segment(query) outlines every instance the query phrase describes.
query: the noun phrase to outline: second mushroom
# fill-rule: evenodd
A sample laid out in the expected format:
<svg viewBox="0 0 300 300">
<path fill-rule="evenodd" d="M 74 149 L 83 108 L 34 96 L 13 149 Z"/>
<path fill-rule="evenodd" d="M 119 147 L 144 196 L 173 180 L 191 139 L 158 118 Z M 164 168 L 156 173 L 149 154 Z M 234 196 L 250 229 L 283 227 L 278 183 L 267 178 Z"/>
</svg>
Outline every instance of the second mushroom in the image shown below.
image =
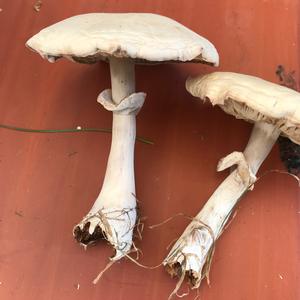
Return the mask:
<svg viewBox="0 0 300 300">
<path fill-rule="evenodd" d="M 216 72 L 211 74 L 188 79 L 186 83 L 187 90 L 194 96 L 210 101 L 212 105 L 218 105 L 227 113 L 241 119 L 255 123 L 249 140 L 244 152 L 233 152 L 218 162 L 217 172 L 235 166 L 231 173 L 221 184 L 212 195 L 198 214 L 188 226 L 172 248 L 164 262 L 167 271 L 173 276 L 181 276 L 181 282 L 187 277 L 193 288 L 199 287 L 202 279 L 208 274 L 215 242 L 221 234 L 236 204 L 246 191 L 252 188 L 256 180 L 255 176 L 259 168 L 269 153 L 280 134 L 289 138 L 294 142 L 300 145 L 300 94 L 293 90 L 266 81 L 259 78 L 242 74 L 226 72 Z"/>
</svg>

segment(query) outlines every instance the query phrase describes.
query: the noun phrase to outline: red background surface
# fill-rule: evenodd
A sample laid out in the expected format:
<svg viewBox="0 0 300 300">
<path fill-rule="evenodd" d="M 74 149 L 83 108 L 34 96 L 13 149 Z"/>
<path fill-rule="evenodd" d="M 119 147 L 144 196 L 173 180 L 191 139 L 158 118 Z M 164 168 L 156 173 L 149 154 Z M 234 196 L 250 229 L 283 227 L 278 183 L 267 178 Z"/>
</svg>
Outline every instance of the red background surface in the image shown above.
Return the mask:
<svg viewBox="0 0 300 300">
<path fill-rule="evenodd" d="M 56 299 L 166 299 L 176 284 L 161 268 L 152 271 L 140 268 L 128 261 L 123 261 L 110 269 L 96 287 L 90 282 L 105 265 L 112 250 L 105 244 L 100 244 L 85 251 L 72 239 L 72 228 L 90 208 L 100 190 L 110 145 L 110 135 L 98 133 L 58 134 L 34 134 L 0 130 L 0 299 Z M 91 12 L 154 12 L 171 17 L 211 40 L 219 51 L 221 62 L 220 70 L 242 72 L 259 76 L 278 83 L 275 73 L 277 65 L 282 64 L 289 71 L 295 70 L 297 83 L 299 78 L 299 1 L 293 0 L 272 1 L 198 0 L 179 1 L 173 0 L 108 0 L 84 0 L 44 1 L 39 13 L 33 10 L 34 0 L 0 0 L 0 122 L 32 128 L 111 127 L 111 114 L 98 105 L 95 98 L 104 89 L 110 86 L 108 66 L 103 63 L 87 66 L 62 60 L 55 64 L 49 64 L 24 47 L 25 41 L 43 27 L 73 15 Z M 136 180 L 142 215 L 147 216 L 146 225 L 155 224 L 179 212 L 195 215 L 227 173 L 215 172 L 217 160 L 234 150 L 243 150 L 251 129 L 251 125 L 228 116 L 218 109 L 203 105 L 185 91 L 184 82 L 188 74 L 200 74 L 214 71 L 210 66 L 186 64 L 182 65 L 137 66 L 137 91 L 147 92 L 146 102 L 138 117 L 138 134 L 153 140 L 155 145 L 136 144 Z M 258 299 L 300 299 L 299 272 L 300 266 L 299 217 L 299 189 L 292 177 L 275 173 L 262 178 L 239 204 L 237 216 L 218 242 L 211 271 L 211 288 L 203 283 L 200 289 L 201 299 L 249 300 Z M 187 224 L 185 219 L 177 218 L 162 227 L 150 230 L 145 226 L 142 243 L 138 243 L 144 254 L 140 262 L 149 265 L 158 264 L 167 253 L 166 247 L 170 241 L 179 236 Z M 283 169 L 276 146 L 264 164 L 260 173 L 272 169 Z M 194 299 L 194 292 L 186 299 Z"/>
</svg>

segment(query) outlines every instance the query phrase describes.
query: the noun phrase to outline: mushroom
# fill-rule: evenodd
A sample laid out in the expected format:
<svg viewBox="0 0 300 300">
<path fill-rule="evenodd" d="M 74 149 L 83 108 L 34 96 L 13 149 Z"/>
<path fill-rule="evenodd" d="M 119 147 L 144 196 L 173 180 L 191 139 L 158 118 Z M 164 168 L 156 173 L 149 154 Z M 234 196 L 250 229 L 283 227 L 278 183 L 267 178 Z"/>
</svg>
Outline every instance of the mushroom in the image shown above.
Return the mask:
<svg viewBox="0 0 300 300">
<path fill-rule="evenodd" d="M 235 151 L 219 161 L 216 171 L 221 171 L 230 167 L 236 166 L 228 177 L 218 187 L 195 218 L 191 222 L 174 245 L 163 263 L 170 275 L 184 278 L 185 274 L 193 288 L 198 288 L 203 278 L 208 276 L 209 269 L 215 242 L 221 234 L 235 206 L 239 200 L 252 187 L 256 180 L 255 176 L 259 168 L 271 150 L 279 135 L 283 135 L 289 138 L 295 143 L 300 144 L 300 93 L 279 85 L 271 83 L 256 77 L 241 74 L 226 72 L 216 72 L 201 77 L 189 78 L 186 83 L 186 88 L 193 96 L 198 97 L 204 101 L 209 100 L 212 105 L 218 105 L 227 113 L 239 119 L 243 119 L 254 124 L 249 141 L 243 153 Z"/>
<path fill-rule="evenodd" d="M 111 82 L 112 89 L 103 91 L 98 97 L 98 101 L 106 109 L 113 112 L 113 119 L 112 142 L 102 189 L 90 211 L 73 230 L 73 234 L 76 240 L 85 246 L 103 237 L 114 247 L 115 255 L 110 259 L 114 261 L 126 255 L 131 250 L 133 231 L 137 219 L 134 171 L 134 146 L 136 134 L 136 116 L 143 104 L 146 95 L 142 93 L 135 93 L 135 63 L 150 64 L 168 62 L 198 62 L 218 66 L 218 54 L 214 46 L 206 39 L 173 20 L 156 14 L 134 13 L 115 14 L 107 13 L 92 13 L 71 17 L 44 29 L 27 41 L 27 46 L 51 62 L 55 62 L 59 58 L 63 57 L 79 63 L 93 63 L 103 60 L 109 62 L 110 66 Z"/>
</svg>

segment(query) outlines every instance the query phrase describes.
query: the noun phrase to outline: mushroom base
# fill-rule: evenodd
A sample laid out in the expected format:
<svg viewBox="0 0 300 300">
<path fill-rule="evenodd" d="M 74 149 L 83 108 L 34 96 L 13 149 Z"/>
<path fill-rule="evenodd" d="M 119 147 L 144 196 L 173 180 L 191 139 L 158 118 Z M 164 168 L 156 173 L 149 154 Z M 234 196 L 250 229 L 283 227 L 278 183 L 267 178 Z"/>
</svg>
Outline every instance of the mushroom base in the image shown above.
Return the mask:
<svg viewBox="0 0 300 300">
<path fill-rule="evenodd" d="M 82 245 L 86 247 L 101 240 L 105 240 L 115 249 L 115 254 L 111 258 L 111 260 L 117 260 L 126 255 L 131 250 L 133 233 L 136 223 L 136 208 L 125 208 L 121 209 L 102 209 L 93 214 L 88 214 L 79 224 L 74 227 L 73 232 L 74 238 Z"/>
<path fill-rule="evenodd" d="M 222 233 L 237 203 L 247 191 L 252 189 L 256 180 L 255 176 L 260 166 L 269 153 L 280 133 L 278 129 L 272 125 L 262 122 L 258 122 L 254 126 L 248 143 L 243 153 L 237 152 L 232 153 L 220 160 L 217 170 L 221 171 L 236 165 L 236 167 L 226 179 L 221 183 L 201 210 L 188 226 L 172 248 L 169 254 L 163 263 L 168 273 L 172 276 L 179 276 L 180 279 L 175 290 L 172 294 L 176 293 L 186 276 L 193 288 L 198 288 L 203 278 L 208 278 L 211 260 L 214 252 L 215 242 Z"/>
<path fill-rule="evenodd" d="M 173 278 L 178 277 L 176 278 L 182 279 L 182 276 L 192 287 L 192 289 L 196 289 L 199 286 L 202 279 L 202 275 L 194 271 L 188 270 L 190 271 L 184 271 L 184 266 L 182 266 L 179 262 L 175 262 L 174 264 L 167 265 L 166 264 L 165 269 L 169 275 Z M 181 285 L 177 287 L 180 288 Z"/>
<path fill-rule="evenodd" d="M 166 270 L 171 276 L 180 278 L 180 281 L 186 277 L 192 288 L 198 288 L 203 278 L 208 277 L 211 260 L 214 248 L 214 243 L 215 239 L 212 230 L 206 225 L 195 218 L 186 229 L 184 233 L 174 246 L 168 257 L 164 260 L 163 264 Z"/>
</svg>

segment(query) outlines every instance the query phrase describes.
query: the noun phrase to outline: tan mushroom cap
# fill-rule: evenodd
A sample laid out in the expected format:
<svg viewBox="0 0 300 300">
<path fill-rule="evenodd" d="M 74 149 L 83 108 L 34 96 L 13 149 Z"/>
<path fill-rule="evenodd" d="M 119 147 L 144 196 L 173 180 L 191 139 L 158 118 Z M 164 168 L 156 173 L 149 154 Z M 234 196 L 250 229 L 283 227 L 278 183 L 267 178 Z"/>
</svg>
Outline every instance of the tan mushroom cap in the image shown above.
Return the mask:
<svg viewBox="0 0 300 300">
<path fill-rule="evenodd" d="M 142 63 L 153 62 L 164 62 L 168 61 L 185 62 L 189 61 L 206 63 L 217 66 L 219 62 L 219 56 L 214 46 L 209 41 L 177 22 L 171 19 L 160 15 L 141 13 L 93 13 L 89 14 L 79 15 L 64 20 L 44 29 L 27 41 L 26 45 L 30 48 L 39 53 L 42 57 L 47 58 L 52 62 L 61 57 L 65 57 L 79 62 L 88 63 L 92 63 L 100 60 L 104 60 L 109 56 L 130 58 Z"/>
<path fill-rule="evenodd" d="M 186 88 L 191 94 L 204 100 L 208 99 L 213 105 L 219 105 L 225 112 L 234 116 L 239 119 L 243 119 L 250 122 L 255 122 L 262 121 L 272 124 L 280 129 L 283 135 L 289 138 L 295 143 L 300 144 L 300 93 L 285 87 L 264 80 L 256 77 L 242 74 L 227 72 L 215 72 L 210 74 L 193 78 L 189 78 L 186 83 Z"/>
</svg>

